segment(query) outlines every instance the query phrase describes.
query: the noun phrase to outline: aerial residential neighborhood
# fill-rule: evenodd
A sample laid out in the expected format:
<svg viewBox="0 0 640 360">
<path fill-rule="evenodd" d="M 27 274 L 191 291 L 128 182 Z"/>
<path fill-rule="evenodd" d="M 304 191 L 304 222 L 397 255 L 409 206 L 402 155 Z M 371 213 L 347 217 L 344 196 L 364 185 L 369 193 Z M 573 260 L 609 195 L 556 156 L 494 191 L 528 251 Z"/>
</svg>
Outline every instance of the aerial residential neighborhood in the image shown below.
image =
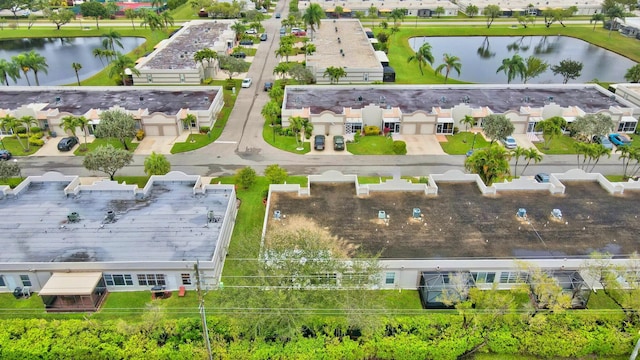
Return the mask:
<svg viewBox="0 0 640 360">
<path fill-rule="evenodd" d="M 640 351 L 638 203 L 640 199 L 640 85 L 640 47 L 636 5 L 619 2 L 370 2 L 251 1 L 247 3 L 199 1 L 154 2 L 70 2 L 63 4 L 5 1 L 0 4 L 0 192 L 0 358 L 113 359 L 177 358 L 218 359 L 492 359 L 572 358 L 635 359 Z"/>
</svg>

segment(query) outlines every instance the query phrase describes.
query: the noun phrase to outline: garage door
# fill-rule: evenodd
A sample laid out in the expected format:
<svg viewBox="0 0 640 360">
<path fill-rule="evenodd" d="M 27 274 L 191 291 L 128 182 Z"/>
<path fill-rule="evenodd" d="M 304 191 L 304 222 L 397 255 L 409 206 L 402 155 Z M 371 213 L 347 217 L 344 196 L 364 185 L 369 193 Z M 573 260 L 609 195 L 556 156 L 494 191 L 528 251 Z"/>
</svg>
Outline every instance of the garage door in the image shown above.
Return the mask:
<svg viewBox="0 0 640 360">
<path fill-rule="evenodd" d="M 163 136 L 178 136 L 176 126 L 163 126 Z"/>
<path fill-rule="evenodd" d="M 147 136 L 158 136 L 159 134 L 159 130 L 158 126 L 145 126 L 144 130 Z"/>
<path fill-rule="evenodd" d="M 344 125 L 340 124 L 336 125 L 331 125 L 330 128 L 330 135 L 343 135 L 343 133 Z"/>
</svg>

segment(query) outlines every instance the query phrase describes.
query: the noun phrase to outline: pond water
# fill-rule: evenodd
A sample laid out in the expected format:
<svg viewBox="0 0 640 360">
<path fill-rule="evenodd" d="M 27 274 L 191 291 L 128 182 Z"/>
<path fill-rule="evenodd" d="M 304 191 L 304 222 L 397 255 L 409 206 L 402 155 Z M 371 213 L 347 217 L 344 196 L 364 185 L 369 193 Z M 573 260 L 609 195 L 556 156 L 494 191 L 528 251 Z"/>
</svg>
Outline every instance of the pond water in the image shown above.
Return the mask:
<svg viewBox="0 0 640 360">
<path fill-rule="evenodd" d="M 524 59 L 532 55 L 541 58 L 552 66 L 558 64 L 561 60 L 570 59 L 583 62 L 583 69 L 580 77 L 568 82 L 579 83 L 589 82 L 594 79 L 611 82 L 625 82 L 624 77 L 627 69 L 635 65 L 635 62 L 625 57 L 578 39 L 561 36 L 488 37 L 479 36 L 477 37 L 417 37 L 409 39 L 410 46 L 416 51 L 425 41 L 431 45 L 434 58 L 433 68 L 441 64 L 444 52 L 459 57 L 462 65 L 460 77 L 454 70 L 449 74 L 451 78 L 474 83 L 507 83 L 507 75 L 503 72 L 496 73 L 504 58 L 510 58 L 517 53 Z M 550 69 L 538 77 L 530 80 L 529 83 L 562 83 L 563 78 L 559 75 L 554 75 Z M 522 83 L 519 77 L 511 83 Z M 418 66 L 415 62 L 409 66 Z"/>
<path fill-rule="evenodd" d="M 79 37 L 77 38 L 31 38 L 0 41 L 0 58 L 10 61 L 13 56 L 33 50 L 46 58 L 48 66 L 48 75 L 39 70 L 38 77 L 41 85 L 77 85 L 76 75 L 71 65 L 74 62 L 81 64 L 82 68 L 78 73 L 81 80 L 91 77 L 100 71 L 107 65 L 107 61 L 93 56 L 92 51 L 96 48 L 102 48 L 102 37 Z M 127 37 L 121 39 L 124 49 L 116 47 L 117 51 L 126 54 L 145 42 L 145 38 Z M 21 78 L 17 80 L 17 85 L 27 85 L 27 81 L 21 71 Z M 27 74 L 31 85 L 35 85 L 34 73 L 30 70 Z M 15 85 L 10 78 L 8 84 Z"/>
</svg>

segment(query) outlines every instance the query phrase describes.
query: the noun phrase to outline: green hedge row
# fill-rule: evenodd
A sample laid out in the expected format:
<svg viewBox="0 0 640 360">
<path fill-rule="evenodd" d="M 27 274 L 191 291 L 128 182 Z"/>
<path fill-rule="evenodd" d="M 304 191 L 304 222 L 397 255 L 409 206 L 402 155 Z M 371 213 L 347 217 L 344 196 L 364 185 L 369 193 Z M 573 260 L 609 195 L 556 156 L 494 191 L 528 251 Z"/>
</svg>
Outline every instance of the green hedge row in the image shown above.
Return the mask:
<svg viewBox="0 0 640 360">
<path fill-rule="evenodd" d="M 545 358 L 578 358 L 629 355 L 638 337 L 638 326 L 630 324 L 617 314 L 586 313 L 541 314 L 531 317 L 527 314 L 506 315 L 488 314 L 471 315 L 463 325 L 461 316 L 454 314 L 430 313 L 426 315 L 388 318 L 372 328 L 361 332 L 349 327 L 346 319 L 341 317 L 321 317 L 310 319 L 306 327 L 292 337 L 263 339 L 250 337 L 243 330 L 242 321 L 250 321 L 251 315 L 236 317 L 210 317 L 208 324 L 215 359 L 454 359 L 474 350 L 499 354 Z M 200 323 L 197 318 L 169 319 L 150 317 L 145 321 L 134 323 L 123 320 L 68 320 L 16 319 L 0 321 L 0 358 L 7 359 L 205 359 L 206 352 L 201 336 Z"/>
</svg>

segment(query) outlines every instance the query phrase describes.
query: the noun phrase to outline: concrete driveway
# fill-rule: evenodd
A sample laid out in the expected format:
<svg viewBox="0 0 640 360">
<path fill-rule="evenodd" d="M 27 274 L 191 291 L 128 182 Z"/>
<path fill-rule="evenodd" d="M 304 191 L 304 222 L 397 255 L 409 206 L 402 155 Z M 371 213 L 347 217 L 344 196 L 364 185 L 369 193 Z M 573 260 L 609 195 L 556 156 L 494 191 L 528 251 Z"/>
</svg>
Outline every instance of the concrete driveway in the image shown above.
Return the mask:
<svg viewBox="0 0 640 360">
<path fill-rule="evenodd" d="M 398 140 L 405 141 L 407 148 L 407 155 L 446 155 L 439 143 L 437 139 L 436 135 L 406 135 L 394 134 L 393 137 L 394 140 Z"/>
</svg>

